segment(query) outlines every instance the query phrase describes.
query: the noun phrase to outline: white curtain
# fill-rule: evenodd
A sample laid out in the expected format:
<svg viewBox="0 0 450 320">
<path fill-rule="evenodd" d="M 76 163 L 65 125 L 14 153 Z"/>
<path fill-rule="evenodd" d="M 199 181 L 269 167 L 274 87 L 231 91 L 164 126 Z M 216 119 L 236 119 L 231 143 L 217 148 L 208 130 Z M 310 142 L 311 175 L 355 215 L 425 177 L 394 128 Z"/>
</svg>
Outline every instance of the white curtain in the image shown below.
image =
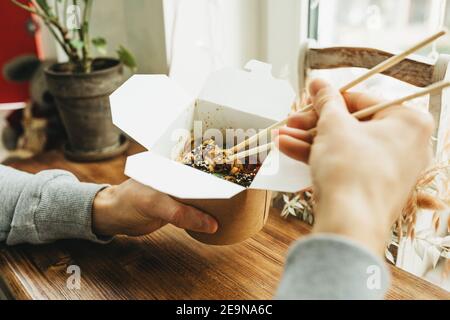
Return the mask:
<svg viewBox="0 0 450 320">
<path fill-rule="evenodd" d="M 208 75 L 213 71 L 229 66 L 241 68 L 249 59 L 262 59 L 261 40 L 261 7 L 264 1 L 250 0 L 164 0 L 164 6 L 167 54 L 170 67 L 170 76 L 191 93 L 195 95 L 200 91 Z"/>
</svg>

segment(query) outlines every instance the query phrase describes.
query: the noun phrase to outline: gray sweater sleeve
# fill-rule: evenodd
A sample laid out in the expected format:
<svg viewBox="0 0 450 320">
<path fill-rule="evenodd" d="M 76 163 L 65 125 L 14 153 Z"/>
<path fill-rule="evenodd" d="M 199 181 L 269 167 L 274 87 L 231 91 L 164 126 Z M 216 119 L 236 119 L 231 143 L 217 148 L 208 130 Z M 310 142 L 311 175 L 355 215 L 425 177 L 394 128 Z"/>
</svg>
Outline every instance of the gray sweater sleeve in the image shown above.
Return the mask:
<svg viewBox="0 0 450 320">
<path fill-rule="evenodd" d="M 316 235 L 296 243 L 289 252 L 283 277 L 277 292 L 276 298 L 288 300 L 295 299 L 331 299 L 335 300 L 348 299 L 383 299 L 389 286 L 390 277 L 384 262 L 365 248 L 350 240 L 342 237 L 331 235 Z"/>
<path fill-rule="evenodd" d="M 22 243 L 42 244 L 61 239 L 84 239 L 93 241 L 104 242 L 92 233 L 92 221 L 91 217 L 93 200 L 95 195 L 106 186 L 79 182 L 74 175 L 65 171 L 57 170 L 46 171 L 33 175 L 0 165 L 0 242 L 6 241 L 7 245 L 14 245 Z"/>
</svg>

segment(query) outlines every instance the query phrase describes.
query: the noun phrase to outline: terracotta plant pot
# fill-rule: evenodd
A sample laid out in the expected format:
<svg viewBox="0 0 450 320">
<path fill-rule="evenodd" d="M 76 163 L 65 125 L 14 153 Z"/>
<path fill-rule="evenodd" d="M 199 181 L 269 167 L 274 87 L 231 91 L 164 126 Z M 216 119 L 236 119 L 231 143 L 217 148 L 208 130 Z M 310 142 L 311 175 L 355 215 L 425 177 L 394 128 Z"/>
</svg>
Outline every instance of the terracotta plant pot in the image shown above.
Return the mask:
<svg viewBox="0 0 450 320">
<path fill-rule="evenodd" d="M 67 158 L 77 161 L 96 161 L 111 158 L 125 152 L 127 145 L 127 141 L 112 123 L 109 99 L 109 95 L 123 83 L 123 66 L 119 60 L 107 58 L 94 60 L 92 67 L 93 71 L 89 74 L 72 72 L 72 64 L 54 64 L 45 70 L 46 78 L 50 92 L 55 98 L 57 106 L 68 136 L 68 141 L 65 146 L 65 154 Z"/>
</svg>

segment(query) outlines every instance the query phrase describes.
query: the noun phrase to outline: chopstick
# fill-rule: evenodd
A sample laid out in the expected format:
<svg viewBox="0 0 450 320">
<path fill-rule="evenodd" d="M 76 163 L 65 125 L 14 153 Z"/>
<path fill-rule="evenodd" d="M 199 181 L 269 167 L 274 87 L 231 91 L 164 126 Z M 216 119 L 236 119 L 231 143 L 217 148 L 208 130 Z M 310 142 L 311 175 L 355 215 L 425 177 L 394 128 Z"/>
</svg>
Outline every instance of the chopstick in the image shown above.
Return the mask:
<svg viewBox="0 0 450 320">
<path fill-rule="evenodd" d="M 344 86 L 340 89 L 341 93 L 347 91 L 376 74 L 380 73 L 392 67 L 402 61 L 410 55 L 446 34 L 446 30 L 442 30 L 421 41 L 405 51 L 386 60 L 385 60 Z M 287 119 L 285 119 L 259 132 L 259 133 L 240 143 L 226 151 L 229 154 L 234 154 L 254 142 L 258 140 L 259 137 L 265 135 L 275 129 L 283 126 L 287 124 Z M 301 110 L 303 113 L 313 109 L 312 103 Z"/>
<path fill-rule="evenodd" d="M 272 142 L 267 144 L 263 145 L 247 150 L 241 152 L 227 157 L 226 162 L 233 162 L 239 159 L 243 159 L 263 152 L 271 150 L 274 146 L 275 144 Z"/>
<path fill-rule="evenodd" d="M 366 118 L 375 114 L 376 113 L 396 105 L 399 105 L 405 102 L 430 94 L 441 91 L 446 88 L 450 87 L 450 81 L 442 81 L 431 85 L 426 88 L 409 95 L 390 101 L 377 104 L 367 108 L 359 111 L 352 114 L 353 117 L 360 120 Z M 273 142 L 232 155 L 227 158 L 228 161 L 234 161 L 248 157 L 266 151 L 273 149 L 274 144 Z M 307 132 L 313 136 L 317 134 L 317 128 L 313 128 L 307 131 Z"/>
<path fill-rule="evenodd" d="M 395 55 L 388 59 L 382 62 L 355 79 L 349 83 L 340 88 L 340 92 L 343 93 L 354 87 L 364 81 L 368 79 L 374 75 L 380 73 L 389 69 L 402 61 L 408 57 L 408 56 L 426 46 L 446 34 L 446 30 L 442 30 L 421 41 L 410 48 L 399 54 Z M 312 110 L 312 106 L 311 104 L 301 110 L 305 112 L 311 110 Z"/>
<path fill-rule="evenodd" d="M 423 89 L 409 95 L 387 102 L 385 102 L 363 109 L 352 114 L 354 117 L 360 120 L 368 117 L 385 109 L 395 105 L 400 105 L 406 102 L 426 95 L 431 94 L 442 91 L 450 86 L 450 81 L 441 81 L 433 84 Z"/>
</svg>

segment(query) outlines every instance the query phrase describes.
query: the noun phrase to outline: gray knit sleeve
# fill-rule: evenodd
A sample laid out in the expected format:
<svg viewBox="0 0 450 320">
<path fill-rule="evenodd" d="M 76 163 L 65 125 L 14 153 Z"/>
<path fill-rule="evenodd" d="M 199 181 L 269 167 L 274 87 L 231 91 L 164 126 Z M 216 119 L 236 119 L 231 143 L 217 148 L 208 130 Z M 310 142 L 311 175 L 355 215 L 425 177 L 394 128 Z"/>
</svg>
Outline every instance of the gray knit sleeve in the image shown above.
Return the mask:
<svg viewBox="0 0 450 320">
<path fill-rule="evenodd" d="M 14 245 L 22 243 L 42 244 L 61 239 L 83 239 L 100 242 L 108 241 L 110 239 L 99 239 L 92 233 L 92 209 L 93 201 L 97 193 L 107 186 L 87 183 L 80 183 L 76 177 L 69 172 L 58 170 L 44 171 L 35 175 L 28 174 L 5 166 L 0 166 L 0 241 L 5 241 L 9 245 Z"/>
<path fill-rule="evenodd" d="M 348 299 L 383 299 L 389 286 L 390 278 L 387 268 L 382 260 L 357 243 L 345 238 L 333 235 L 316 235 L 296 243 L 290 250 L 285 267 L 285 271 L 277 293 L 276 298 L 288 300 L 295 299 L 331 299 L 335 300 Z"/>
</svg>

